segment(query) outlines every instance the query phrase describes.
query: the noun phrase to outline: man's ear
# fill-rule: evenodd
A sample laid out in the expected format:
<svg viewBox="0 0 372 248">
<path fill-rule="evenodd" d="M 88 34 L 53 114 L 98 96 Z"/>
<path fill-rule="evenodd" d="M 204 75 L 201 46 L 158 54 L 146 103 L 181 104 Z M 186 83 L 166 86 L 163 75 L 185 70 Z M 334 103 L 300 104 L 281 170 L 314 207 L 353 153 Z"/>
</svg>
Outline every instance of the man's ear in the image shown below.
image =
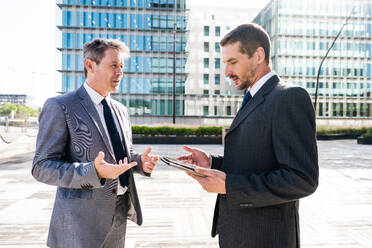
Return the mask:
<svg viewBox="0 0 372 248">
<path fill-rule="evenodd" d="M 265 52 L 263 48 L 261 47 L 259 47 L 256 49 L 257 63 L 258 64 L 266 63 L 265 60 Z"/>
<path fill-rule="evenodd" d="M 86 59 L 85 63 L 85 67 L 87 71 L 88 72 L 92 73 L 94 72 L 95 64 L 96 66 L 95 62 L 89 59 Z"/>
</svg>

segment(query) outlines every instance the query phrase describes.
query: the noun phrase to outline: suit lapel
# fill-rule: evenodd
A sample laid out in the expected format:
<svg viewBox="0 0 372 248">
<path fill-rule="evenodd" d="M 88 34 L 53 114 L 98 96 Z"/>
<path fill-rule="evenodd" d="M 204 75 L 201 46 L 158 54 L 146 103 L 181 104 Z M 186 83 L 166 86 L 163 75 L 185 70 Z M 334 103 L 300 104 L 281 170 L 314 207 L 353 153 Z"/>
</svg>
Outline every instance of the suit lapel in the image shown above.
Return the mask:
<svg viewBox="0 0 372 248">
<path fill-rule="evenodd" d="M 109 153 L 115 162 L 115 158 L 113 150 L 108 140 L 108 137 L 104 128 L 102 124 L 96 109 L 92 101 L 83 86 L 82 86 L 78 89 L 77 93 L 80 97 L 81 99 L 81 103 L 83 107 L 90 117 L 93 123 L 97 129 L 106 147 L 106 150 L 110 152 Z"/>
<path fill-rule="evenodd" d="M 269 79 L 253 97 L 237 114 L 232 123 L 226 134 L 226 136 L 239 126 L 242 121 L 246 118 L 260 105 L 265 101 L 265 95 L 272 91 L 272 89 L 276 86 L 279 81 L 279 78 L 275 75 Z"/>
</svg>

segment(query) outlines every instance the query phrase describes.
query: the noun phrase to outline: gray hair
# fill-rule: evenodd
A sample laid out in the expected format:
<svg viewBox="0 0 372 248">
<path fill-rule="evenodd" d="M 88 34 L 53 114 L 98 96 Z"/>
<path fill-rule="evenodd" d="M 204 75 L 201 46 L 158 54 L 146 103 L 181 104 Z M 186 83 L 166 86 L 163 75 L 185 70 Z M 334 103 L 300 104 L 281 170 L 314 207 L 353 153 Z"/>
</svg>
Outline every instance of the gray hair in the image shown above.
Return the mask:
<svg viewBox="0 0 372 248">
<path fill-rule="evenodd" d="M 98 65 L 101 61 L 104 56 L 105 51 L 110 48 L 119 51 L 119 52 L 124 54 L 124 58 L 128 58 L 130 57 L 130 53 L 129 49 L 124 43 L 119 40 L 97 38 L 93 40 L 84 44 L 83 51 L 83 58 L 84 64 L 85 66 L 85 62 L 88 58 L 89 59 L 93 61 Z M 85 77 L 87 77 L 87 71 L 85 67 L 84 65 L 84 70 Z"/>
</svg>

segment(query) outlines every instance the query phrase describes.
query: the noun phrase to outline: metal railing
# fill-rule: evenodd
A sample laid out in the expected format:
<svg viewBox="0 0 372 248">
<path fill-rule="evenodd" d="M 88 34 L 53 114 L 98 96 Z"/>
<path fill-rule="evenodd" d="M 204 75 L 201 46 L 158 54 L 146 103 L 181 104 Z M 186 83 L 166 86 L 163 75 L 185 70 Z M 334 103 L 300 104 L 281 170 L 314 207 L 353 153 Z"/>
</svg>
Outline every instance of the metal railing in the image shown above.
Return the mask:
<svg viewBox="0 0 372 248">
<path fill-rule="evenodd" d="M 0 140 L 6 144 L 10 144 L 12 143 L 19 138 L 23 136 L 35 137 L 37 133 L 38 127 L 38 122 L 37 117 L 28 118 L 16 118 L 12 119 L 7 117 L 1 117 L 0 115 Z"/>
</svg>

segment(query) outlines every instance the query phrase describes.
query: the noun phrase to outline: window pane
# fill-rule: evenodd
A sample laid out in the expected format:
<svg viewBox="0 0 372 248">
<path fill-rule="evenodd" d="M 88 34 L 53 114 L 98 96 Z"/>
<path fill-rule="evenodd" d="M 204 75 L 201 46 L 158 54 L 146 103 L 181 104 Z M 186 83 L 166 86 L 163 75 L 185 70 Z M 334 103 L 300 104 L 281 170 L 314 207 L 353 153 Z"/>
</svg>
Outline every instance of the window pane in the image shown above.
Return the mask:
<svg viewBox="0 0 372 248">
<path fill-rule="evenodd" d="M 204 68 L 209 68 L 209 58 L 204 58 Z"/>
<path fill-rule="evenodd" d="M 203 115 L 205 116 L 209 115 L 209 107 L 207 106 L 203 106 Z"/>
<path fill-rule="evenodd" d="M 204 42 L 204 52 L 209 52 L 209 42 Z"/>
<path fill-rule="evenodd" d="M 220 68 L 220 58 L 215 58 L 215 68 L 218 69 Z"/>
<path fill-rule="evenodd" d="M 204 26 L 204 36 L 209 36 L 209 26 Z"/>
<path fill-rule="evenodd" d="M 215 52 L 219 53 L 220 51 L 220 46 L 218 42 L 215 42 Z"/>
<path fill-rule="evenodd" d="M 203 77 L 204 84 L 209 84 L 209 74 L 204 74 Z"/>
<path fill-rule="evenodd" d="M 220 28 L 221 27 L 217 26 L 215 28 L 215 36 L 218 37 L 220 36 Z"/>
<path fill-rule="evenodd" d="M 216 85 L 220 85 L 220 74 L 215 74 L 215 83 Z"/>
</svg>

